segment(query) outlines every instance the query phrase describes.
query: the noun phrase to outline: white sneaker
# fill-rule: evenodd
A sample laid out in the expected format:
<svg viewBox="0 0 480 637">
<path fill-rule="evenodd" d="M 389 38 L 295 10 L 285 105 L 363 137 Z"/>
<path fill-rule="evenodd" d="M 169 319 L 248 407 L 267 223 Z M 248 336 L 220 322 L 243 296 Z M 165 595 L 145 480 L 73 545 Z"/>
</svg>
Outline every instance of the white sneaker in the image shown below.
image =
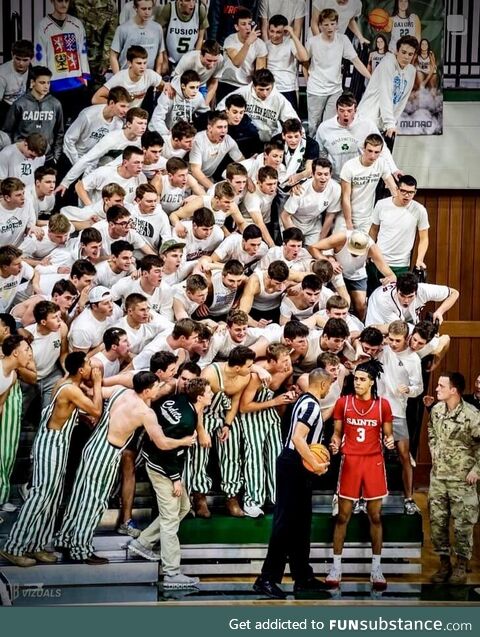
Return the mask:
<svg viewBox="0 0 480 637">
<path fill-rule="evenodd" d="M 332 501 L 332 516 L 334 517 L 338 515 L 339 511 L 339 501 L 338 494 L 335 493 L 333 496 Z"/>
<path fill-rule="evenodd" d="M 331 588 L 338 588 L 340 585 L 342 577 L 342 572 L 333 565 L 325 579 L 326 585 Z"/>
<path fill-rule="evenodd" d="M 168 574 L 164 576 L 163 584 L 164 588 L 169 589 L 180 589 L 185 588 L 196 587 L 199 583 L 199 578 L 194 577 L 190 577 L 181 573 L 173 575 Z"/>
<path fill-rule="evenodd" d="M 15 505 L 9 502 L 3 503 L 5 504 L 0 505 L 0 510 L 4 511 L 5 512 L 12 512 L 16 511 L 18 507 Z"/>
<path fill-rule="evenodd" d="M 134 539 L 128 543 L 127 548 L 130 551 L 150 561 L 160 561 L 161 557 L 160 554 L 144 546 L 143 546 L 138 540 Z"/>
<path fill-rule="evenodd" d="M 362 513 L 366 514 L 367 512 L 366 503 L 364 499 L 360 497 L 360 499 L 356 501 L 353 512 L 354 516 L 355 515 Z"/>
<path fill-rule="evenodd" d="M 384 591 L 387 587 L 387 582 L 380 568 L 377 568 L 372 570 L 370 577 L 370 580 L 372 584 L 373 589 L 377 591 Z"/>
<path fill-rule="evenodd" d="M 256 505 L 252 505 L 250 506 L 244 505 L 243 508 L 244 511 L 246 516 L 254 518 L 257 518 L 264 515 L 264 511 L 258 506 Z"/>
</svg>

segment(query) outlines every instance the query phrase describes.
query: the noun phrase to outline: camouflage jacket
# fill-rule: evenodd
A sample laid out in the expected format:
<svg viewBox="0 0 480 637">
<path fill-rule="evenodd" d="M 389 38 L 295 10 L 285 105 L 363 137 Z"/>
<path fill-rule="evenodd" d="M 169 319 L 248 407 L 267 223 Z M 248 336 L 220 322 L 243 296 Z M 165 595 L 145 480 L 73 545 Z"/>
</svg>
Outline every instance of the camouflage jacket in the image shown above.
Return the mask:
<svg viewBox="0 0 480 637">
<path fill-rule="evenodd" d="M 432 474 L 437 478 L 464 481 L 468 473 L 474 468 L 480 476 L 480 411 L 462 400 L 453 411 L 448 412 L 446 404 L 442 402 L 435 405 L 431 412 L 428 427 L 428 436 L 429 446 L 432 458 Z"/>
<path fill-rule="evenodd" d="M 97 72 L 99 67 L 109 68 L 109 54 L 116 28 L 118 25 L 118 10 L 117 3 L 113 0 L 74 0 L 71 4 L 71 13 L 82 21 L 85 29 L 87 41 L 87 53 L 91 68 Z"/>
</svg>

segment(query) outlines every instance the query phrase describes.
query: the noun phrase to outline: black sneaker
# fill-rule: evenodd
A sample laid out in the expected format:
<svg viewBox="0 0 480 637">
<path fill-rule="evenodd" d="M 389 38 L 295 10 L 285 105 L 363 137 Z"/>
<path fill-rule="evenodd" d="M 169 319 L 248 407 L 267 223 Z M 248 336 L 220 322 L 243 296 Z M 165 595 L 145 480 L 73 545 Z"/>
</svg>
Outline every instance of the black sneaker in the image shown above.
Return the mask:
<svg viewBox="0 0 480 637">
<path fill-rule="evenodd" d="M 326 591 L 326 585 L 321 581 L 313 577 L 309 579 L 304 581 L 294 582 L 294 593 L 309 592 L 315 592 Z"/>
<path fill-rule="evenodd" d="M 276 583 L 262 577 L 258 577 L 255 582 L 253 586 L 254 591 L 261 594 L 273 599 L 286 599 L 286 595 L 284 592 Z"/>
</svg>

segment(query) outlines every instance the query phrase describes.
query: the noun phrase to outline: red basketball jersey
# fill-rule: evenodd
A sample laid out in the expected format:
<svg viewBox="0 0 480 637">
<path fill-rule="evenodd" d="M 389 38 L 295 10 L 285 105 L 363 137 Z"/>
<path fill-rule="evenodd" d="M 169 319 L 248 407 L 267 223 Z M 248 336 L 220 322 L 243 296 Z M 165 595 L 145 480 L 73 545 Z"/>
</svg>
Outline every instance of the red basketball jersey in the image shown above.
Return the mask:
<svg viewBox="0 0 480 637">
<path fill-rule="evenodd" d="M 389 402 L 385 398 L 380 398 L 363 401 L 351 395 L 340 397 L 336 402 L 333 416 L 335 420 L 343 420 L 343 434 L 341 452 L 347 455 L 367 455 L 382 453 L 382 426 L 384 422 L 392 422 L 392 414 Z"/>
</svg>

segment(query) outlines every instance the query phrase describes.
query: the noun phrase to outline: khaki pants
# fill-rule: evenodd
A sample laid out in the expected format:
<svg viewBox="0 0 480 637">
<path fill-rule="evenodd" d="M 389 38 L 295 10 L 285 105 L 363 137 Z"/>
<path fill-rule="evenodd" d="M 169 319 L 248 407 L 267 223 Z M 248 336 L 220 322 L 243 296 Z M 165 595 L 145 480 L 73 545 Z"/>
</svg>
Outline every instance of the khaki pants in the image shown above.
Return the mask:
<svg viewBox="0 0 480 637">
<path fill-rule="evenodd" d="M 147 473 L 157 496 L 159 515 L 139 536 L 138 541 L 147 548 L 151 549 L 160 539 L 160 548 L 163 573 L 173 575 L 179 573 L 181 557 L 179 538 L 177 534 L 181 520 L 187 515 L 191 507 L 189 498 L 183 485 L 181 497 L 173 496 L 173 484 L 170 479 L 147 467 Z"/>
</svg>

